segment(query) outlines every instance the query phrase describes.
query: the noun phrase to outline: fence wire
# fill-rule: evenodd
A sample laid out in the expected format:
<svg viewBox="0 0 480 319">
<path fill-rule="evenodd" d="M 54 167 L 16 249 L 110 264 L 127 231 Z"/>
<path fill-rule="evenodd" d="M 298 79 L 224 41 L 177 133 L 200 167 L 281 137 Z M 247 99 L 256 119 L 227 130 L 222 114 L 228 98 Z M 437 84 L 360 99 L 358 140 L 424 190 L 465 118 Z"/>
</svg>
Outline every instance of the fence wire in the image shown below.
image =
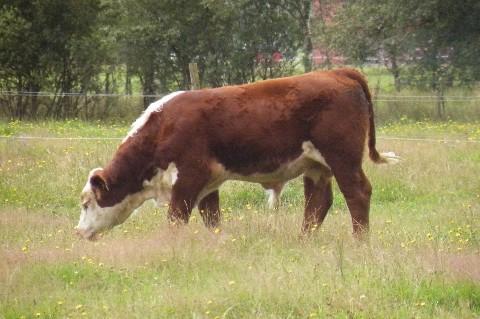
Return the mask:
<svg viewBox="0 0 480 319">
<path fill-rule="evenodd" d="M 11 91 L 0 91 L 0 95 L 9 96 L 24 96 L 28 97 L 32 96 L 47 97 L 63 97 L 67 96 L 78 97 L 129 97 L 136 98 L 140 97 L 141 98 L 145 97 L 154 98 L 160 98 L 169 93 L 161 94 L 153 94 L 149 95 L 141 94 L 126 94 L 104 93 L 89 93 L 67 92 L 57 93 L 38 91 L 40 92 L 29 92 L 21 91 L 23 92 Z"/>
<path fill-rule="evenodd" d="M 166 94 L 137 94 L 85 93 L 79 92 L 59 93 L 38 91 L 40 92 L 0 91 L 0 119 L 36 120 L 49 119 L 57 120 L 78 119 L 89 121 L 110 119 L 127 121 L 133 121 L 148 105 Z M 449 120 L 463 122 L 480 122 L 480 96 L 474 95 L 469 96 L 458 94 L 447 95 L 440 98 L 438 96 L 426 93 L 426 95 L 406 95 L 378 94 L 373 96 L 375 117 L 376 122 L 380 125 L 406 119 L 414 121 L 442 121 Z"/>
<path fill-rule="evenodd" d="M 169 93 L 157 94 L 132 94 L 110 93 L 93 93 L 71 92 L 59 92 L 59 93 L 40 91 L 36 92 L 28 91 L 0 91 L 0 96 L 22 96 L 29 97 L 33 96 L 46 97 L 66 97 L 70 96 L 75 97 L 118 97 L 145 98 L 143 97 L 152 98 L 160 98 Z M 439 96 L 433 95 L 396 95 L 380 94 L 373 97 L 378 101 L 409 101 L 416 102 L 428 100 L 429 101 L 436 102 L 439 98 Z M 453 95 L 451 96 L 442 96 L 441 99 L 445 101 L 480 101 L 480 96 L 459 96 Z"/>
<path fill-rule="evenodd" d="M 110 140 L 115 141 L 123 140 L 123 137 L 53 137 L 31 136 L 10 136 L 2 135 L 0 139 L 21 140 L 40 140 L 63 141 L 76 141 L 74 140 L 83 141 L 81 140 L 89 141 L 93 140 L 94 141 Z M 418 142 L 448 144 L 471 143 L 480 143 L 480 140 L 466 139 L 434 139 L 430 138 L 410 137 L 381 136 L 377 136 L 376 138 L 382 140 L 407 141 L 414 142 Z"/>
</svg>

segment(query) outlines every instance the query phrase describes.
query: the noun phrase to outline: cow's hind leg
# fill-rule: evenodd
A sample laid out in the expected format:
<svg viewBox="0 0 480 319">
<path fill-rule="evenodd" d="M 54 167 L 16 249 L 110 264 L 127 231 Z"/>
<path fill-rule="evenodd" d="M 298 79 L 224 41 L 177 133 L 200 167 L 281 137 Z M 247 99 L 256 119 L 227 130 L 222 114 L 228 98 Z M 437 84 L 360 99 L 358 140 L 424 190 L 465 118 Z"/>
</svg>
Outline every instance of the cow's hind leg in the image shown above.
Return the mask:
<svg viewBox="0 0 480 319">
<path fill-rule="evenodd" d="M 331 178 L 331 173 L 323 170 L 316 170 L 314 174 L 308 174 L 309 172 L 304 176 L 305 213 L 304 214 L 304 219 L 302 227 L 302 231 L 306 233 L 310 232 L 318 228 L 322 223 L 333 202 L 333 198 Z"/>
<path fill-rule="evenodd" d="M 216 228 L 220 221 L 219 195 L 218 189 L 205 197 L 200 201 L 198 206 L 200 214 L 206 227 L 211 228 Z"/>
<path fill-rule="evenodd" d="M 352 163 L 352 161 L 347 161 L 339 157 L 337 161 L 333 160 L 329 162 L 340 189 L 346 200 L 351 216 L 353 227 L 353 231 L 356 236 L 361 237 L 368 232 L 369 224 L 369 214 L 370 200 L 372 192 L 372 188 L 370 183 L 363 171 L 360 160 L 356 163 Z"/>
</svg>

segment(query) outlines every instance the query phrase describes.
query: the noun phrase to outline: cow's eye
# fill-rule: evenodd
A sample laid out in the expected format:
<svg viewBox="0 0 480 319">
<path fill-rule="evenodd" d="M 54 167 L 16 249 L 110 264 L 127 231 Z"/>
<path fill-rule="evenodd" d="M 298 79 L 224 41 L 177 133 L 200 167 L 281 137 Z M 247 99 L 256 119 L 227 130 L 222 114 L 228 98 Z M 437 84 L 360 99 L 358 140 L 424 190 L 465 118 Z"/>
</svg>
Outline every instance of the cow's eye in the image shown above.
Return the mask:
<svg viewBox="0 0 480 319">
<path fill-rule="evenodd" d="M 81 204 L 83 208 L 84 209 L 86 210 L 88 208 L 90 201 L 91 200 L 87 200 L 85 201 L 81 203 L 83 204 Z"/>
</svg>

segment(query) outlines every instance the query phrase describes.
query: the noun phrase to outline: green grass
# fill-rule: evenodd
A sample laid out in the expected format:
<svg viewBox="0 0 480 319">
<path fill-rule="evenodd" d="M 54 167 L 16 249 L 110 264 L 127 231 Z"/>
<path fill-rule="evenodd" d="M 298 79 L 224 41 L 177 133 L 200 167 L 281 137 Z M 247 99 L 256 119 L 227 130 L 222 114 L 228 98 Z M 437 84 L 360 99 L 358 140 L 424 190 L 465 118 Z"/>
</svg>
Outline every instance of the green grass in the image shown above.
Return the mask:
<svg viewBox="0 0 480 319">
<path fill-rule="evenodd" d="M 114 137 L 123 138 L 128 130 L 130 124 L 126 122 L 121 122 L 117 121 L 110 123 L 100 120 L 89 122 L 76 119 L 61 121 L 42 121 L 38 122 L 14 121 L 0 121 L 0 136 L 27 136 L 50 137 Z"/>
<path fill-rule="evenodd" d="M 395 90 L 393 76 L 385 68 L 373 67 L 365 67 L 360 70 L 366 75 L 373 98 L 375 106 L 375 112 L 377 123 L 382 124 L 394 124 L 400 120 L 421 121 L 425 121 L 429 122 L 433 119 L 443 122 L 450 120 L 457 122 L 471 123 L 480 121 L 480 108 L 477 106 L 480 99 L 479 86 L 467 87 L 454 87 L 447 89 L 444 95 L 446 99 L 445 106 L 445 113 L 442 118 L 438 118 L 437 107 L 437 99 L 435 91 L 430 92 L 413 87 L 403 85 L 400 91 Z"/>
<path fill-rule="evenodd" d="M 420 121 L 414 121 L 403 118 L 398 122 L 390 123 L 377 128 L 377 134 L 381 136 L 383 135 L 401 137 L 405 137 L 447 140 L 469 140 L 476 141 L 480 140 L 480 121 L 467 123 L 450 121 L 444 122 Z"/>
<path fill-rule="evenodd" d="M 394 79 L 392 75 L 385 68 L 373 67 L 365 67 L 360 70 L 367 76 L 370 89 L 374 92 L 381 94 L 391 94 L 395 92 Z"/>
<path fill-rule="evenodd" d="M 359 243 L 352 238 L 350 218 L 343 199 L 336 187 L 334 204 L 324 224 L 315 234 L 307 238 L 299 237 L 303 211 L 303 188 L 299 179 L 287 184 L 279 211 L 265 209 L 266 196 L 258 185 L 230 181 L 222 189 L 223 224 L 217 233 L 206 230 L 195 211 L 189 225 L 176 229 L 166 224 L 166 210 L 147 203 L 124 224 L 105 234 L 100 241 L 94 243 L 78 240 L 71 232 L 79 217 L 79 195 L 90 169 L 104 165 L 112 156 L 119 141 L 43 140 L 15 140 L 1 139 L 0 147 L 0 318 L 288 318 L 476 318 L 480 316 L 480 181 L 477 177 L 480 164 L 480 146 L 473 142 L 446 143 L 378 139 L 378 149 L 399 153 L 404 160 L 396 166 L 375 166 L 366 160 L 365 168 L 374 188 L 371 211 L 371 234 L 369 243 Z M 0 122 L 0 135 L 66 137 L 124 136 L 129 125 L 69 121 L 54 123 Z M 434 139 L 479 139 L 478 125 L 454 122 L 441 123 L 404 121 L 378 128 L 378 136 L 424 137 Z"/>
</svg>

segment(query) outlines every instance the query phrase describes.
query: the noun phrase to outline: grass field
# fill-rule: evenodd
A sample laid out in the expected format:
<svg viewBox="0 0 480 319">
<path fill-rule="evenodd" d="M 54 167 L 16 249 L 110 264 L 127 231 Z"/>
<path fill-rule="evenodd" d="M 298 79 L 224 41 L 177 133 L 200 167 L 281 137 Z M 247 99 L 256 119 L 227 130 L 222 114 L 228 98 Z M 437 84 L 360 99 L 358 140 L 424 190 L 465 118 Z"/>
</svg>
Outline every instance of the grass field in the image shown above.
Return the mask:
<svg viewBox="0 0 480 319">
<path fill-rule="evenodd" d="M 396 151 L 404 160 L 396 166 L 375 166 L 366 160 L 365 168 L 374 188 L 371 211 L 371 234 L 369 243 L 359 243 L 352 238 L 350 218 L 342 197 L 336 188 L 334 205 L 322 227 L 308 238 L 299 237 L 304 205 L 301 180 L 291 182 L 282 197 L 283 203 L 278 211 L 267 210 L 265 194 L 258 185 L 228 182 L 222 189 L 223 224 L 214 232 L 206 231 L 195 211 L 189 226 L 171 229 L 166 222 L 166 210 L 147 203 L 123 225 L 114 229 L 94 243 L 79 240 L 72 234 L 79 217 L 79 195 L 90 169 L 104 165 L 111 157 L 119 140 L 24 140 L 0 139 L 0 318 L 342 318 L 478 318 L 480 314 L 480 144 L 480 125 L 476 123 L 399 122 L 378 128 L 378 148 L 383 151 Z M 0 122 L 0 135 L 59 137 L 122 137 L 128 129 L 127 125 L 70 121 L 58 123 Z M 391 137 L 419 137 L 433 139 L 456 139 L 470 142 L 430 142 L 381 139 Z"/>
</svg>

